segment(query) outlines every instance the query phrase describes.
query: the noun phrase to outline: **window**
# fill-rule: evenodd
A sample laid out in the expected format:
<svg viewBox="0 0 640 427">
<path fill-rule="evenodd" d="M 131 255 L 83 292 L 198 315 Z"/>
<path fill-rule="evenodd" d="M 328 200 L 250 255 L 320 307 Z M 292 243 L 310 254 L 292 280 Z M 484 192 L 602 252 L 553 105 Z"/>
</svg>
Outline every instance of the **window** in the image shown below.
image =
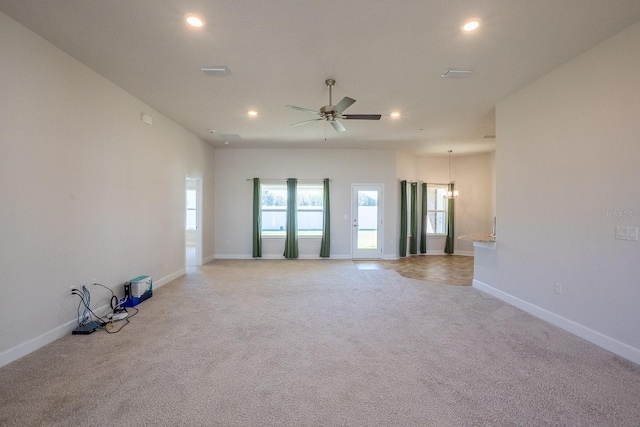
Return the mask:
<svg viewBox="0 0 640 427">
<path fill-rule="evenodd" d="M 196 230 L 196 189 L 186 189 L 186 230 Z"/>
<path fill-rule="evenodd" d="M 298 236 L 303 237 L 313 236 L 318 237 L 322 236 L 323 218 L 323 186 L 319 184 L 297 184 L 297 214 Z M 287 193 L 286 184 L 261 184 L 262 204 L 261 210 L 262 220 L 262 226 L 261 233 L 263 237 L 285 237 L 286 227 Z"/>
<path fill-rule="evenodd" d="M 427 184 L 427 221 L 426 226 L 427 234 L 447 234 L 447 211 L 448 213 L 447 185 Z"/>
</svg>

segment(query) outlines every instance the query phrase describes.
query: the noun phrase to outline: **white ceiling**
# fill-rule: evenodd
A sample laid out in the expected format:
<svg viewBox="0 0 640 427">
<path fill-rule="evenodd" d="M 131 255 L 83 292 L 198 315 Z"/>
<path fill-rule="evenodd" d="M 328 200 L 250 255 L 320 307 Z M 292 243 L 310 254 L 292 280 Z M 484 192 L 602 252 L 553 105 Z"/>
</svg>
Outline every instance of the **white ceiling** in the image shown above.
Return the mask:
<svg viewBox="0 0 640 427">
<path fill-rule="evenodd" d="M 402 0 L 373 2 L 369 0 L 59 0 L 0 0 L 0 10 L 211 144 L 220 147 L 332 147 L 401 149 L 419 154 L 473 153 L 494 150 L 494 140 L 481 137 L 495 134 L 495 106 L 498 101 L 630 25 L 640 20 L 640 0 Z M 337 133 L 325 121 L 292 128 L 290 124 L 313 118 L 311 114 L 284 108 L 287 103 L 316 110 L 328 103 L 327 78 L 335 78 L 334 105 L 345 95 L 358 100 L 346 113 L 382 113 L 381 121 L 343 120 L 347 132 Z M 449 67 L 475 70 L 468 79 L 447 79 L 439 77 Z M 192 30 L 183 23 L 185 14 L 196 13 L 207 21 L 203 30 Z M 200 67 L 226 65 L 232 74 L 226 77 L 204 76 Z M 471 17 L 480 18 L 483 25 L 473 34 L 464 34 L 459 27 Z M 225 134 L 239 135 L 240 139 L 225 145 Z M 259 116 L 249 119 L 246 111 L 258 110 Z M 391 111 L 401 111 L 400 119 L 390 118 Z"/>
</svg>

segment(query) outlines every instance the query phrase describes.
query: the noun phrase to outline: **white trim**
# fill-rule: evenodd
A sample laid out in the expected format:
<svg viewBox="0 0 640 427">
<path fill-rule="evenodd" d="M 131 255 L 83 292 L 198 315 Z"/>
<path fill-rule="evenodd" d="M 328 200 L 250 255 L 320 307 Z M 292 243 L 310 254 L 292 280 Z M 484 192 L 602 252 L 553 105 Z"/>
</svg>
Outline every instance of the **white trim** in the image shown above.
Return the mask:
<svg viewBox="0 0 640 427">
<path fill-rule="evenodd" d="M 475 252 L 471 251 L 463 251 L 455 250 L 453 254 L 446 254 L 443 249 L 438 249 L 436 250 L 428 250 L 426 254 L 417 254 L 420 255 L 424 256 L 445 255 L 454 255 L 465 256 L 469 256 L 473 257 Z"/>
<path fill-rule="evenodd" d="M 524 311 L 550 323 L 611 352 L 640 365 L 640 349 L 635 348 L 587 327 L 542 308 L 474 279 L 472 286 Z"/>
<path fill-rule="evenodd" d="M 153 289 L 156 289 L 186 274 L 186 269 L 183 268 L 158 280 L 153 280 Z"/>
<path fill-rule="evenodd" d="M 474 251 L 462 251 L 456 250 L 452 255 L 466 256 L 470 256 L 473 257 L 474 255 Z"/>
<path fill-rule="evenodd" d="M 0 353 L 0 367 L 4 366 L 25 356 L 63 337 L 71 333 L 77 326 L 77 319 L 73 319 L 62 324 L 46 332 L 41 335 Z M 106 304 L 98 308 L 92 310 L 101 317 L 109 311 L 110 306 Z"/>
<path fill-rule="evenodd" d="M 46 332 L 41 335 L 0 353 L 0 367 L 4 366 L 41 348 L 71 333 L 77 326 L 77 319 L 73 319 L 62 324 Z M 185 274 L 186 270 L 182 269 L 159 280 L 153 280 L 153 288 L 156 289 Z M 110 305 L 106 304 L 92 310 L 98 315 L 102 316 L 106 315 L 110 309 Z"/>
<path fill-rule="evenodd" d="M 213 259 L 251 259 L 253 258 L 251 254 L 215 254 Z"/>
<path fill-rule="evenodd" d="M 215 255 L 212 255 L 203 259 L 203 265 L 208 263 L 212 261 L 216 258 Z"/>
<path fill-rule="evenodd" d="M 348 259 L 348 260 L 352 259 L 350 254 L 346 254 L 332 255 L 328 258 L 322 258 L 315 254 L 299 254 L 299 257 L 297 259 L 315 259 L 319 260 L 334 259 Z M 211 257 L 211 259 L 254 259 L 251 254 L 216 254 L 215 257 Z M 268 260 L 275 259 L 279 259 L 286 260 L 282 254 L 263 254 L 263 256 L 255 259 L 259 260 L 262 259 Z"/>
<path fill-rule="evenodd" d="M 357 260 L 362 259 L 369 259 L 380 260 L 384 258 L 384 239 L 385 233 L 384 229 L 385 219 L 384 220 L 385 204 L 384 198 L 385 190 L 385 184 L 359 184 L 351 183 L 351 220 L 350 224 L 351 232 L 351 259 Z M 374 250 L 357 250 L 357 234 L 351 226 L 357 221 L 356 217 L 358 210 L 358 200 L 355 193 L 359 190 L 368 191 L 377 191 L 379 196 L 377 207 L 378 214 L 377 221 L 378 219 L 377 236 L 378 246 L 375 250 L 376 254 L 372 257 Z"/>
</svg>

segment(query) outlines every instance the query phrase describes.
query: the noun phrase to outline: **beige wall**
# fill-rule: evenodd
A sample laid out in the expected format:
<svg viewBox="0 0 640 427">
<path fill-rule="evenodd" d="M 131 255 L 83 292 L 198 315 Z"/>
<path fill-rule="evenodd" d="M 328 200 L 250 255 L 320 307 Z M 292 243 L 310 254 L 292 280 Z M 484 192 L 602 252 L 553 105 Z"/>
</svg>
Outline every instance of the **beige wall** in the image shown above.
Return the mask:
<svg viewBox="0 0 640 427">
<path fill-rule="evenodd" d="M 184 246 L 185 242 L 184 224 L 185 176 L 203 179 L 204 218 L 213 218 L 213 148 L 0 12 L 0 91 L 2 98 L 0 105 L 0 276 L 2 293 L 0 300 L 0 366 L 7 363 L 67 333 L 75 326 L 77 297 L 70 297 L 70 287 L 88 285 L 92 293 L 92 307 L 108 305 L 110 294 L 102 288 L 90 286 L 94 280 L 109 287 L 122 297 L 122 283 L 141 274 L 152 275 L 156 287 L 183 273 L 185 266 Z M 205 257 L 213 254 L 213 223 L 205 220 L 203 250 Z M 140 122 L 141 112 L 153 117 L 153 127 Z"/>
<path fill-rule="evenodd" d="M 543 318 L 640 364 L 640 262 L 640 242 L 615 239 L 616 226 L 640 227 L 640 72 L 640 24 L 639 22 L 506 99 L 497 106 L 497 149 L 496 166 L 497 247 L 495 251 L 484 250 L 475 257 L 476 285 Z M 561 294 L 555 292 L 556 284 L 561 284 Z"/>
<path fill-rule="evenodd" d="M 473 247 L 471 242 L 456 239 L 459 236 L 474 233 L 492 233 L 493 219 L 495 208 L 495 182 L 492 178 L 495 174 L 494 164 L 495 152 L 471 155 L 451 155 L 451 178 L 461 195 L 455 200 L 455 238 L 454 249 L 456 254 L 473 255 Z M 445 184 L 449 182 L 449 156 L 424 156 L 418 158 L 417 175 L 421 182 Z M 427 254 L 443 254 L 445 243 L 445 238 L 440 236 L 428 237 Z"/>
<path fill-rule="evenodd" d="M 301 180 L 330 178 L 331 206 L 331 257 L 336 258 L 351 258 L 351 184 L 384 184 L 384 258 L 393 258 L 397 257 L 397 202 L 396 153 L 388 150 L 312 149 L 283 150 L 265 149 L 217 149 L 215 168 L 217 176 L 216 183 L 216 258 L 250 258 L 252 253 L 252 182 L 246 180 L 254 177 L 284 180 L 290 176 Z M 314 239 L 299 239 L 300 258 L 319 258 L 320 238 Z M 284 239 L 263 239 L 263 258 L 282 258 Z"/>
</svg>

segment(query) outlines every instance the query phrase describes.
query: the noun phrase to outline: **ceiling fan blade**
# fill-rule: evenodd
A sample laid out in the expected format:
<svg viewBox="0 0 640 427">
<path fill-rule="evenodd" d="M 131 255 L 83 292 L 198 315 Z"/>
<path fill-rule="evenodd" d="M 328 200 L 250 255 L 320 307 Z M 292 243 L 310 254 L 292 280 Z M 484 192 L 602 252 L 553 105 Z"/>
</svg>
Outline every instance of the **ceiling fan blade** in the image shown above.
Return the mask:
<svg viewBox="0 0 640 427">
<path fill-rule="evenodd" d="M 330 122 L 334 129 L 338 132 L 342 132 L 346 131 L 346 130 L 342 124 L 339 121 L 335 120 L 330 121 Z"/>
<path fill-rule="evenodd" d="M 344 97 L 335 107 L 334 111 L 339 114 L 340 114 L 354 103 L 356 102 L 356 100 L 349 97 Z"/>
<path fill-rule="evenodd" d="M 319 118 L 315 119 L 312 119 L 296 123 L 295 123 L 290 126 L 298 126 L 313 122 L 317 121 L 324 120 L 323 118 Z"/>
<path fill-rule="evenodd" d="M 341 119 L 347 119 L 347 120 L 351 119 L 362 120 L 380 120 L 381 116 L 380 114 L 350 114 L 346 115 L 342 115 Z"/>
<path fill-rule="evenodd" d="M 315 114 L 318 114 L 318 111 L 305 108 L 292 105 L 285 105 L 285 107 L 300 111 L 307 112 Z"/>
</svg>

